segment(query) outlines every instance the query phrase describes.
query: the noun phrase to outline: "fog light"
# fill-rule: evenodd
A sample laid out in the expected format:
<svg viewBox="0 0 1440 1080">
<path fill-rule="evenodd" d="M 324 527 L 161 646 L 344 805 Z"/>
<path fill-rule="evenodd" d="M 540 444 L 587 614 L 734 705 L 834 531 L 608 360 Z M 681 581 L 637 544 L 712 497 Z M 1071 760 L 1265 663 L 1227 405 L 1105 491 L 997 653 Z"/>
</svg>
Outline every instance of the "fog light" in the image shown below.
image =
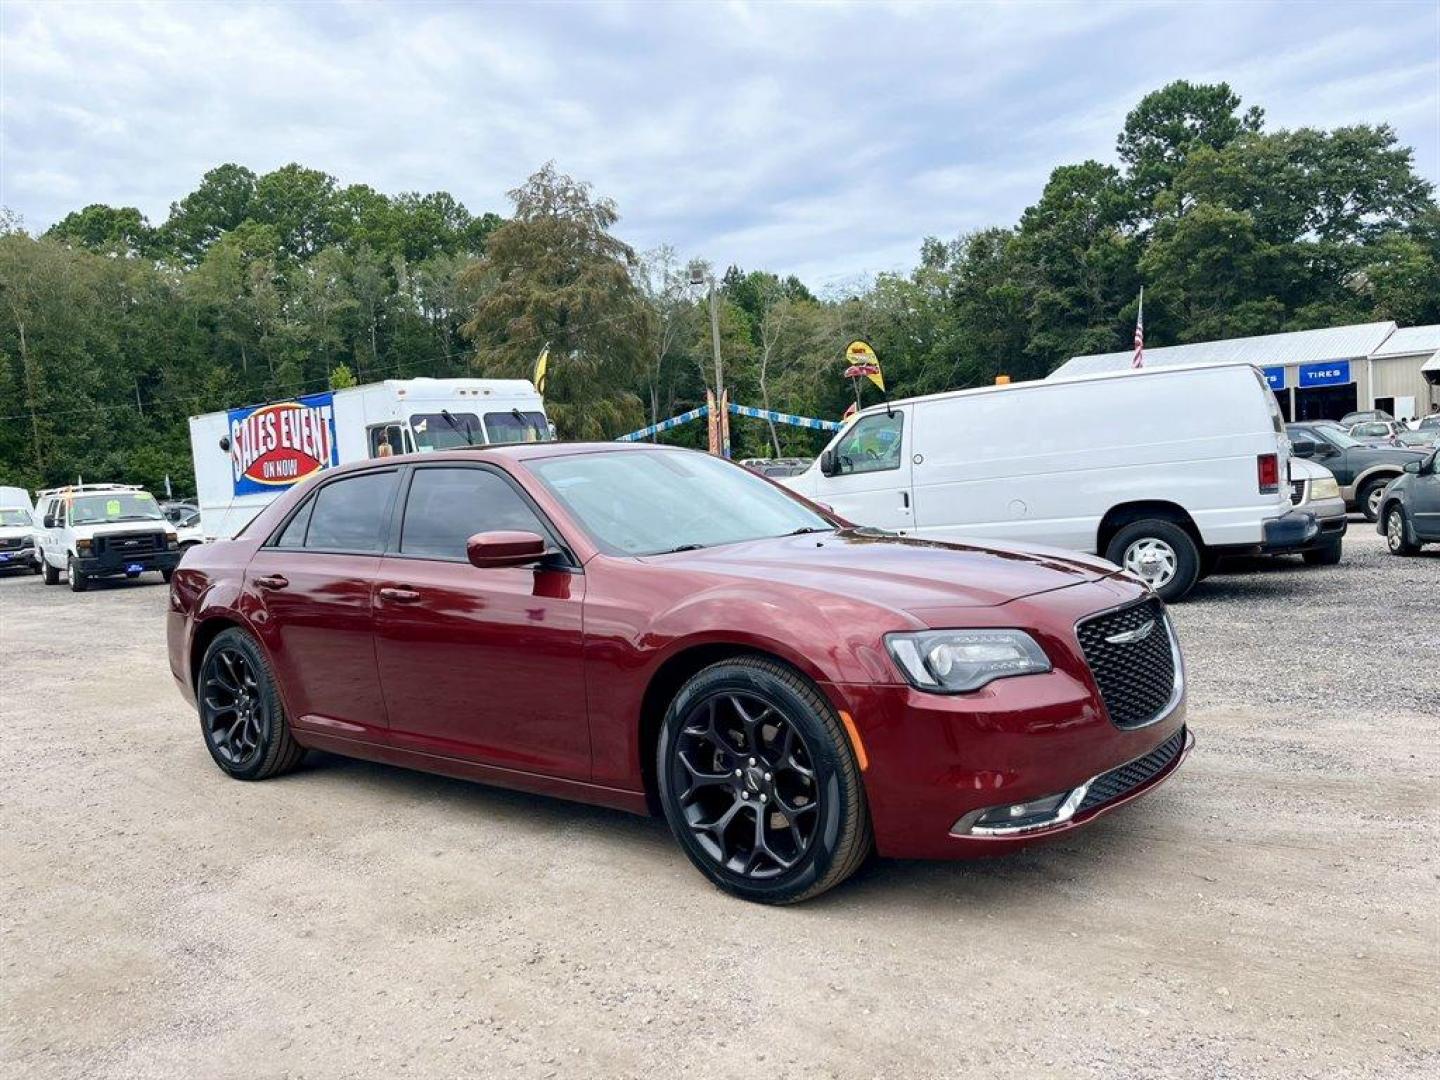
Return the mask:
<svg viewBox="0 0 1440 1080">
<path fill-rule="evenodd" d="M 1011 827 L 1039 823 L 1048 820 L 1054 816 L 1069 795 L 1067 791 L 1022 803 L 1014 804 L 1007 807 L 998 807 L 988 810 L 978 818 L 976 825 Z"/>
</svg>

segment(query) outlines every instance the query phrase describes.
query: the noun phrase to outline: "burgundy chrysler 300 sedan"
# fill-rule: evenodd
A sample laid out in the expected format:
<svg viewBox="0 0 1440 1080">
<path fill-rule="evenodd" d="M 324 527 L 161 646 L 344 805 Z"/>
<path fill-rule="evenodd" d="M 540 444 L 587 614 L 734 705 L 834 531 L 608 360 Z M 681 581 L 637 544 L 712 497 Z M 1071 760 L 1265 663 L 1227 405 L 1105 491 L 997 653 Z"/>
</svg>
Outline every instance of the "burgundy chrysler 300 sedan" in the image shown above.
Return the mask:
<svg viewBox="0 0 1440 1080">
<path fill-rule="evenodd" d="M 874 850 L 885 856 L 947 858 L 1000 852 L 1075 828 L 1163 783 L 1187 753 L 1183 662 L 1162 601 L 1110 564 L 1083 556 L 922 541 L 851 526 L 745 469 L 697 452 L 641 445 L 529 444 L 389 458 L 329 470 L 271 504 L 235 539 L 191 549 L 173 577 L 168 624 L 169 663 L 184 696 L 197 704 L 206 745 L 219 767 L 236 779 L 265 779 L 295 767 L 307 747 L 666 817 L 685 854 L 717 885 L 750 900 L 789 903 L 841 882 Z"/>
</svg>

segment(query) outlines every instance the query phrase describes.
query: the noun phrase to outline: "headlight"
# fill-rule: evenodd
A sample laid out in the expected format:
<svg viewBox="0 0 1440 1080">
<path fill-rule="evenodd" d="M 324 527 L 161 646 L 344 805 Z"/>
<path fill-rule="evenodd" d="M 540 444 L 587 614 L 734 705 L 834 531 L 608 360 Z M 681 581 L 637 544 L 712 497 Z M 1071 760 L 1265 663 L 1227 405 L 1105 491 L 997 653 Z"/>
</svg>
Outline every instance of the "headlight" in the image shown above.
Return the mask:
<svg viewBox="0 0 1440 1080">
<path fill-rule="evenodd" d="M 1013 629 L 977 629 L 973 630 L 940 630 L 886 635 L 885 644 L 910 685 L 922 690 L 939 693 L 955 693 L 975 690 L 998 678 L 1049 672 L 1052 666 L 1041 646 L 1027 633 Z"/>
<path fill-rule="evenodd" d="M 167 549 L 172 550 L 176 549 L 178 546 L 178 535 L 174 532 L 166 532 L 165 536 Z"/>
<path fill-rule="evenodd" d="M 1311 499 L 1328 499 L 1340 497 L 1340 488 L 1335 478 L 1332 476 L 1311 481 Z"/>
<path fill-rule="evenodd" d="M 90 539 L 81 538 L 76 540 L 76 546 L 77 554 L 86 555 L 90 554 L 94 542 Z"/>
</svg>

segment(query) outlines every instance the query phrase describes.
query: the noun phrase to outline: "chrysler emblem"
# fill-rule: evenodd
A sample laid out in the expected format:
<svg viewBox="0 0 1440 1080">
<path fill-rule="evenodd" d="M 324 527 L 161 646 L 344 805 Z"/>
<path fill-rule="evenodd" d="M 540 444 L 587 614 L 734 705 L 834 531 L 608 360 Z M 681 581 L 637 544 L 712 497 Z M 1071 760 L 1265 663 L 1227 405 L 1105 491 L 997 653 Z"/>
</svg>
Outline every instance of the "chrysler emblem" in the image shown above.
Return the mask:
<svg viewBox="0 0 1440 1080">
<path fill-rule="evenodd" d="M 1144 640 L 1153 631 L 1156 621 L 1152 619 L 1132 630 L 1119 633 L 1105 638 L 1106 642 L 1112 644 L 1129 644 Z"/>
</svg>

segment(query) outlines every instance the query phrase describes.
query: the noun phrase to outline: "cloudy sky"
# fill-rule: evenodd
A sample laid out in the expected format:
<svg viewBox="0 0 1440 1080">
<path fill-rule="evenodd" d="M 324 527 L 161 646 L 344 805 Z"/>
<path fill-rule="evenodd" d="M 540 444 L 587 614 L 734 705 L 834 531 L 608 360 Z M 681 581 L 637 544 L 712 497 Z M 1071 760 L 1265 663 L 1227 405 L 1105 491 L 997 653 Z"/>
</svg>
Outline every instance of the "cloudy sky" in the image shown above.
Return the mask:
<svg viewBox="0 0 1440 1080">
<path fill-rule="evenodd" d="M 230 4 L 27 3 L 3 0 L 0 34 L 0 199 L 35 232 L 92 201 L 140 207 L 155 223 L 213 164 L 236 160 L 260 172 L 294 160 L 385 191 L 447 189 L 477 212 L 508 210 L 505 192 L 548 159 L 619 201 L 622 237 L 643 250 L 665 242 L 718 263 L 796 273 L 817 286 L 913 263 L 920 238 L 1015 221 L 1057 163 L 1113 158 L 1115 134 L 1138 97 L 1172 79 L 1226 80 L 1276 126 L 1388 122 L 1397 129 L 1426 178 L 1440 181 L 1440 2 L 1310 3 L 815 3 L 795 7 L 764 3 Z"/>
</svg>

